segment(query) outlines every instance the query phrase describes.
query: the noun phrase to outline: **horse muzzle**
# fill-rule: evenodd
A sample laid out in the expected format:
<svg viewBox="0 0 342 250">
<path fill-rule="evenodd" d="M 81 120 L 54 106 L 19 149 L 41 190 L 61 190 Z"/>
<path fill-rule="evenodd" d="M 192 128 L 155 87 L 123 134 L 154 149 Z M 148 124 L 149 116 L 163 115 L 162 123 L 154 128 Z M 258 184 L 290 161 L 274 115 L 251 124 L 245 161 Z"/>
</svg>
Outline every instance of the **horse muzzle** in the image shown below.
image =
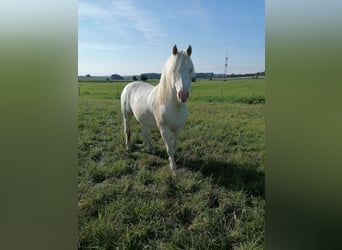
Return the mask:
<svg viewBox="0 0 342 250">
<path fill-rule="evenodd" d="M 189 97 L 189 92 L 187 91 L 182 90 L 178 92 L 177 91 L 177 96 L 179 101 L 182 102 L 186 102 L 188 97 Z"/>
</svg>

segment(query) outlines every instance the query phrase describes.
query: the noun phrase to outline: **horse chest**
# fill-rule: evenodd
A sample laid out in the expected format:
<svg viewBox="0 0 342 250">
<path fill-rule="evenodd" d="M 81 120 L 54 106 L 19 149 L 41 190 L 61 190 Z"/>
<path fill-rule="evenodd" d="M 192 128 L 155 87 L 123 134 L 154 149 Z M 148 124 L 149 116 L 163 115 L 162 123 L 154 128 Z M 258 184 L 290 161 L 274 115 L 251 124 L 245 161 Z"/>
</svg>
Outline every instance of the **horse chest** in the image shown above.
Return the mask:
<svg viewBox="0 0 342 250">
<path fill-rule="evenodd" d="M 188 115 L 188 110 L 186 105 L 182 103 L 181 107 L 172 107 L 174 106 L 168 107 L 164 110 L 162 115 L 163 119 L 170 129 L 175 130 L 176 130 L 184 126 L 186 120 Z"/>
</svg>

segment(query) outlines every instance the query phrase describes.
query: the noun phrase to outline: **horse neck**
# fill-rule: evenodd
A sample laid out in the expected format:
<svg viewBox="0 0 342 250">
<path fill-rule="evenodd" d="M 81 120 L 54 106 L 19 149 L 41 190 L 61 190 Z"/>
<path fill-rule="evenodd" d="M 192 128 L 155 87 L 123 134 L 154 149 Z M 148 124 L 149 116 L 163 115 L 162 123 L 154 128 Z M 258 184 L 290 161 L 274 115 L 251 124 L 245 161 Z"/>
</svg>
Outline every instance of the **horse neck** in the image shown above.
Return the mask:
<svg viewBox="0 0 342 250">
<path fill-rule="evenodd" d="M 161 75 L 160 81 L 158 85 L 155 87 L 157 88 L 156 91 L 157 92 L 156 97 L 159 101 L 160 102 L 174 102 L 175 104 L 179 104 L 177 100 L 176 92 L 171 83 L 171 79 L 170 75 L 167 74 L 167 66 L 166 64 Z"/>
</svg>

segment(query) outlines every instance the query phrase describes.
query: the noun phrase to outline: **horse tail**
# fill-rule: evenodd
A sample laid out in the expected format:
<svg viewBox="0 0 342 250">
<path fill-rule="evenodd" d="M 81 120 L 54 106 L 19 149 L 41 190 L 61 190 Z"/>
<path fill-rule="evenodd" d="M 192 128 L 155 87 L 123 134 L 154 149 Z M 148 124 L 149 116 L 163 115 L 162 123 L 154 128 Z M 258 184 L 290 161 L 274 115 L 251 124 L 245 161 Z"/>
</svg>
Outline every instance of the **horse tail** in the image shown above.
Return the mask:
<svg viewBox="0 0 342 250">
<path fill-rule="evenodd" d="M 130 144 L 131 130 L 130 121 L 133 113 L 132 110 L 129 95 L 129 89 L 128 84 L 124 89 L 120 97 L 121 105 L 121 109 L 123 116 L 123 122 L 124 126 L 125 138 L 126 150 L 129 151 L 130 149 Z"/>
<path fill-rule="evenodd" d="M 129 94 L 130 84 L 126 85 L 122 92 L 120 97 L 121 105 L 121 110 L 123 114 L 130 113 L 132 113 L 131 103 L 130 102 L 130 98 Z"/>
</svg>

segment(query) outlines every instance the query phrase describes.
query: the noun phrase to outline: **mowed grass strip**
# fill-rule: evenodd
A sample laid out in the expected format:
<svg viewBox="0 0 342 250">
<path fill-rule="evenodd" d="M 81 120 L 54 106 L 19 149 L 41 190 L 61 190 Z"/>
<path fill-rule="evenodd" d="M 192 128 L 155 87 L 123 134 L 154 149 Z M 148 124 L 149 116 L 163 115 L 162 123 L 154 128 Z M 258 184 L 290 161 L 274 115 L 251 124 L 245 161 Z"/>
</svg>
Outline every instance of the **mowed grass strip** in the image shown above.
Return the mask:
<svg viewBox="0 0 342 250">
<path fill-rule="evenodd" d="M 215 80 L 209 81 L 200 81 L 193 83 L 192 88 L 191 97 L 193 101 L 209 102 L 240 103 L 245 103 L 250 104 L 265 103 L 265 79 L 244 79 L 232 80 L 230 79 L 226 81 L 219 81 Z"/>
<path fill-rule="evenodd" d="M 157 153 L 153 155 L 148 153 L 137 122 L 132 120 L 133 132 L 132 139 L 134 152 L 125 153 L 122 119 L 119 98 L 125 82 L 115 83 L 81 83 L 79 101 L 79 166 L 78 173 L 79 249 L 255 249 L 264 249 L 264 232 L 265 221 L 264 162 L 265 153 L 264 136 L 264 107 L 262 103 L 250 104 L 230 100 L 234 97 L 248 98 L 259 95 L 264 98 L 264 80 L 238 80 L 225 82 L 199 81 L 193 83 L 193 89 L 188 104 L 190 113 L 186 124 L 178 139 L 176 149 L 176 160 L 178 167 L 178 177 L 174 177 L 168 165 L 167 155 L 159 133 L 156 129 L 151 131 L 151 137 Z M 224 98 L 217 101 L 208 101 L 207 96 Z"/>
</svg>

